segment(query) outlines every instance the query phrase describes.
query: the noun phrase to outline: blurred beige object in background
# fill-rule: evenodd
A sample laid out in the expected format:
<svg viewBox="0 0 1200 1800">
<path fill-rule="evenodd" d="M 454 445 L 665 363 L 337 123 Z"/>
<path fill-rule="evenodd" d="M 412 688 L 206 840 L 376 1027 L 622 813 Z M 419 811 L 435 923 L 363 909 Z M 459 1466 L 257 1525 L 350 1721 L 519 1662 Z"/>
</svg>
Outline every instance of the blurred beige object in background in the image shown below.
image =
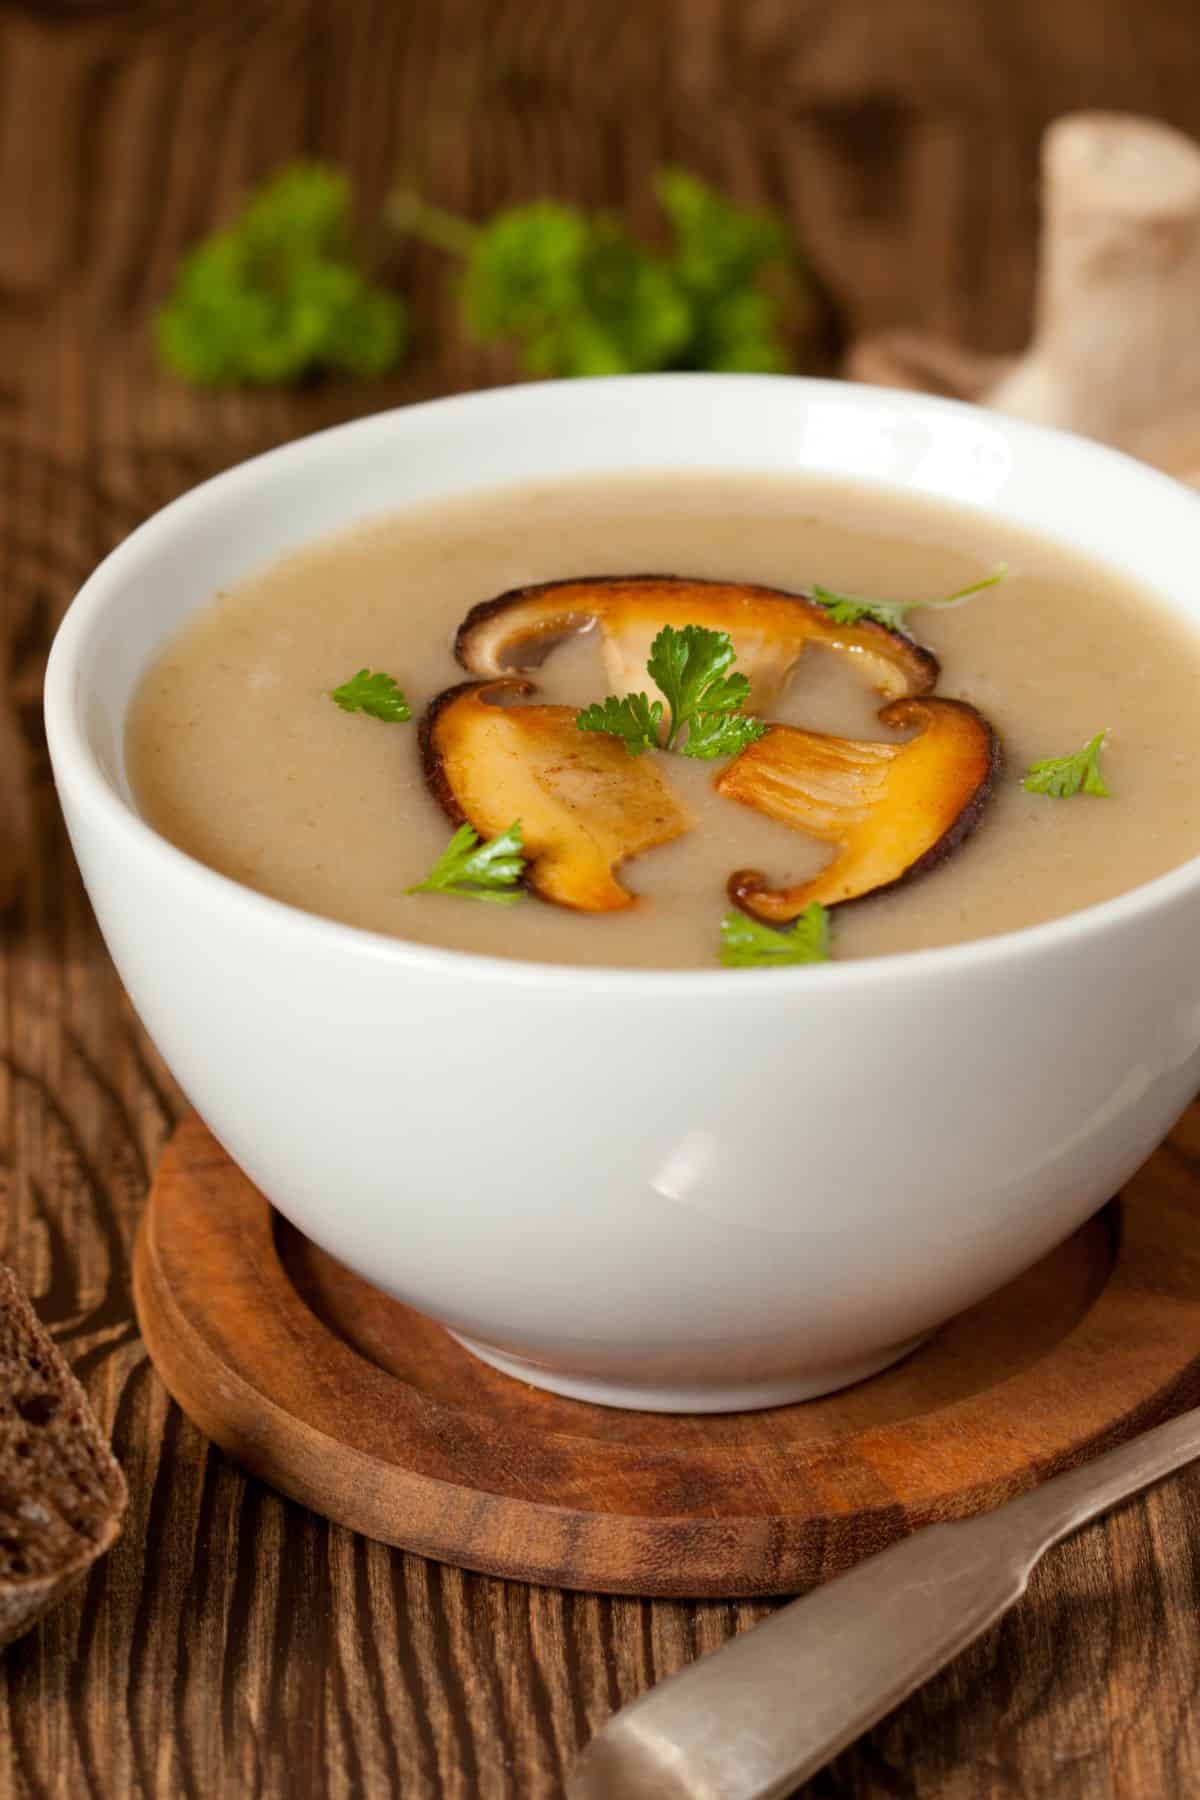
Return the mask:
<svg viewBox="0 0 1200 1800">
<path fill-rule="evenodd" d="M 1042 147 L 1042 225 L 1033 339 L 1026 353 L 1015 359 L 980 354 L 911 332 L 888 332 L 861 341 L 849 354 L 846 373 L 856 379 L 936 391 L 985 404 L 1005 413 L 1072 430 L 1113 444 L 1200 486 L 1200 146 L 1184 134 L 1155 120 L 1116 113 L 1084 112 L 1065 115 L 1048 129 Z"/>
</svg>

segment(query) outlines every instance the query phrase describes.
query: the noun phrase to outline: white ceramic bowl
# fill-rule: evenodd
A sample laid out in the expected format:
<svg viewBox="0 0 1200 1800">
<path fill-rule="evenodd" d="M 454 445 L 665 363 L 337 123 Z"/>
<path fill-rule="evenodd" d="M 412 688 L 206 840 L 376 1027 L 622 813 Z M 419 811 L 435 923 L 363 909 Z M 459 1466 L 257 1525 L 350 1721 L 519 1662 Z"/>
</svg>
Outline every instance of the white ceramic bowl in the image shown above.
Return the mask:
<svg viewBox="0 0 1200 1800">
<path fill-rule="evenodd" d="M 1200 501 L 1180 486 L 1106 449 L 952 403 L 889 391 L 780 378 L 672 376 L 522 386 L 405 409 L 320 434 L 248 463 L 191 492 L 136 531 L 88 580 L 57 637 L 46 682 L 46 719 L 56 781 L 82 872 L 114 960 L 154 1040 L 220 1141 L 282 1212 L 344 1263 L 445 1324 L 500 1368 L 561 1392 L 613 1404 L 682 1411 L 755 1407 L 815 1395 L 870 1373 L 1045 1253 L 1112 1194 L 1154 1147 L 1200 1081 L 1200 859 L 1116 900 L 1042 927 L 947 950 L 769 973 L 576 970 L 437 951 L 334 924 L 257 895 L 180 854 L 140 820 L 130 797 L 122 740 L 130 694 L 146 663 L 186 616 L 253 566 L 365 513 L 532 477 L 634 468 L 814 471 L 952 499 L 1065 541 L 1135 574 L 1200 623 Z"/>
</svg>

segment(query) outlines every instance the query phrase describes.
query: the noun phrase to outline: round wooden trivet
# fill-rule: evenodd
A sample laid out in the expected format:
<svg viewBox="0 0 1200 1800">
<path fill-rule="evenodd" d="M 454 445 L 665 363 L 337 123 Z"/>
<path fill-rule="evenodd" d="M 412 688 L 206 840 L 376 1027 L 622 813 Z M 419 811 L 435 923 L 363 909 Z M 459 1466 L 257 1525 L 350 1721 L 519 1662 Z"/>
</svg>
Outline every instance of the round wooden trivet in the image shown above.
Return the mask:
<svg viewBox="0 0 1200 1800">
<path fill-rule="evenodd" d="M 165 1384 L 196 1423 L 254 1474 L 334 1520 L 377 1539 L 486 1573 L 585 1590 L 698 1597 L 794 1592 L 834 1573 L 921 1524 L 980 1511 L 1200 1397 L 1200 1181 L 1176 1152 L 1161 1150 L 1127 1189 L 1120 1215 L 1112 1207 L 1007 1288 L 950 1325 L 900 1367 L 829 1398 L 753 1414 L 684 1417 L 615 1411 L 550 1395 L 490 1370 L 435 1325 L 353 1276 L 282 1221 L 196 1118 L 181 1125 L 159 1170 L 135 1253 L 135 1296 L 144 1337 Z"/>
</svg>

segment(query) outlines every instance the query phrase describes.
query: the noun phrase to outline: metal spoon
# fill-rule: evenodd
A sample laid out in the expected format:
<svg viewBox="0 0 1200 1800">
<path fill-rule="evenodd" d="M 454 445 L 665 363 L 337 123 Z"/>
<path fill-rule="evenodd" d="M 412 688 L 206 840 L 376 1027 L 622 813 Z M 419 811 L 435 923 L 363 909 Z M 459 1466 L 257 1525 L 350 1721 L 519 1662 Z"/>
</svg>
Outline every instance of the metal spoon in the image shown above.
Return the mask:
<svg viewBox="0 0 1200 1800">
<path fill-rule="evenodd" d="M 929 1526 L 815 1591 L 621 1709 L 590 1743 L 566 1785 L 571 1800 L 780 1800 L 957 1655 L 1020 1598 L 1042 1553 L 1090 1520 L 1200 1456 L 1200 1409 L 1195 1409 L 974 1520 Z"/>
</svg>

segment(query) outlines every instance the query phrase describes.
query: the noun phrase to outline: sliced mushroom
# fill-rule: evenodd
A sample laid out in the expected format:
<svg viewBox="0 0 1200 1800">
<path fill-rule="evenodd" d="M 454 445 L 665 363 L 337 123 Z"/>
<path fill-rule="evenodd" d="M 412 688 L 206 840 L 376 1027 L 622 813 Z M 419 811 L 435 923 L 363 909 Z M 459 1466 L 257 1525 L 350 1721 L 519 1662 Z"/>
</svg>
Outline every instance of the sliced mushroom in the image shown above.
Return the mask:
<svg viewBox="0 0 1200 1800">
<path fill-rule="evenodd" d="M 746 912 L 773 925 L 790 921 L 814 901 L 829 907 L 895 886 L 936 866 L 965 839 L 980 818 L 1001 760 L 998 741 L 989 723 L 972 707 L 960 701 L 933 697 L 893 701 L 878 714 L 882 723 L 897 730 L 916 730 L 916 735 L 901 743 L 856 741 L 776 724 L 725 768 L 715 785 L 720 793 L 838 848 L 835 856 L 816 877 L 796 886 L 772 889 L 758 871 L 741 870 L 729 877 L 728 894 Z"/>
<path fill-rule="evenodd" d="M 458 632 L 455 651 L 462 666 L 478 675 L 500 675 L 538 660 L 553 641 L 598 620 L 603 635 L 606 670 L 613 693 L 645 690 L 649 685 L 646 664 L 654 637 L 663 626 L 697 625 L 728 632 L 735 647 L 737 670 L 751 681 L 748 711 L 770 712 L 807 643 L 812 642 L 859 659 L 868 678 L 887 699 L 928 692 L 935 686 L 940 668 L 934 655 L 905 634 L 866 618 L 853 625 L 835 625 L 826 609 L 805 595 L 756 585 L 654 575 L 627 577 L 588 577 L 516 589 L 473 607 Z"/>
<path fill-rule="evenodd" d="M 537 692 L 528 681 L 511 677 L 488 683 L 467 683 L 447 691 L 432 702 L 421 725 L 421 742 L 426 778 L 434 795 L 455 823 L 469 822 L 484 838 L 498 836 L 518 819 L 522 827 L 527 884 L 545 900 L 587 912 L 612 912 L 636 903 L 613 873 L 626 860 L 684 834 L 692 824 L 651 759 L 631 757 L 617 739 L 578 731 L 572 707 L 540 704 L 508 706 L 501 702 Z"/>
</svg>

